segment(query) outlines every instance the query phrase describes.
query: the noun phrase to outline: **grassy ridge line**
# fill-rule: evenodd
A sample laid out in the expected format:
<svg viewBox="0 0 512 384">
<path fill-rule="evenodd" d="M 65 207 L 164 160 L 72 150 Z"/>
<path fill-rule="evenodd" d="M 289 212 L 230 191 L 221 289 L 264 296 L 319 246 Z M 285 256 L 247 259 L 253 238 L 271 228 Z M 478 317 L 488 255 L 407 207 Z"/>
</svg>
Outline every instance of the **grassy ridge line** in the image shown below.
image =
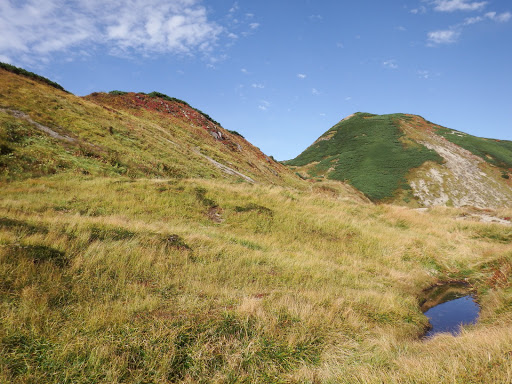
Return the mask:
<svg viewBox="0 0 512 384">
<path fill-rule="evenodd" d="M 213 178 L 227 176 L 194 151 L 198 148 L 204 154 L 256 180 L 283 183 L 293 182 L 294 177 L 283 165 L 267 161 L 265 155 L 237 135 L 226 134 L 223 141 L 216 140 L 204 129 L 192 126 L 189 121 L 168 114 L 164 116 L 150 111 L 133 111 L 107 102 L 94 103 L 87 99 L 55 91 L 43 84 L 30 82 L 27 78 L 0 70 L 1 85 L 0 104 L 5 110 L 0 110 L 0 180 L 14 180 L 63 173 L 103 176 L 123 175 L 133 178 L 145 177 L 176 178 L 198 177 Z M 34 121 L 61 134 L 75 139 L 71 144 L 51 137 L 9 111 L 20 111 L 30 116 Z"/>
<path fill-rule="evenodd" d="M 426 215 L 396 207 L 342 201 L 337 189 L 305 191 L 273 186 L 237 184 L 210 180 L 131 180 L 124 178 L 86 178 L 61 175 L 42 179 L 2 184 L 0 204 L 0 382 L 23 383 L 35 380 L 48 383 L 235 382 L 260 383 L 351 382 L 507 382 L 512 334 L 510 275 L 512 262 L 506 227 L 452 220 L 463 211 L 437 209 Z M 417 302 L 421 290 L 438 280 L 468 278 L 478 289 L 483 310 L 480 323 L 457 338 L 440 336 L 427 344 L 417 340 L 426 323 Z M 213 222 L 207 212 L 215 205 L 223 217 L 220 223 Z"/>
<path fill-rule="evenodd" d="M 61 85 L 42 76 L 36 74 L 32 72 L 26 70 L 6 63 L 0 62 L 0 68 L 15 74 L 21 75 L 48 85 L 52 87 L 63 91 L 69 94 L 69 92 L 64 89 Z"/>
<path fill-rule="evenodd" d="M 404 134 L 397 125 L 396 120 L 408 118 L 403 114 L 384 115 L 380 116 L 364 113 L 358 113 L 349 119 L 342 121 L 329 130 L 314 144 L 296 158 L 285 163 L 292 166 L 303 166 L 315 162 L 319 162 L 308 171 L 312 177 L 327 173 L 329 179 L 348 181 L 355 187 L 360 190 L 373 200 L 381 200 L 393 197 L 397 188 L 408 188 L 405 177 L 410 170 L 419 166 L 427 161 L 442 162 L 442 158 L 434 151 L 428 149 L 424 146 L 403 140 Z"/>
<path fill-rule="evenodd" d="M 207 114 L 193 107 L 186 102 L 180 99 L 173 97 L 167 95 L 156 91 L 147 94 L 142 92 L 137 92 L 140 94 L 146 95 L 150 97 L 159 98 L 165 100 L 182 104 L 187 106 L 194 110 L 211 122 L 221 127 L 223 126 L 213 119 Z M 118 95 L 120 96 L 125 95 L 129 92 L 115 90 L 108 93 L 111 95 Z"/>
</svg>

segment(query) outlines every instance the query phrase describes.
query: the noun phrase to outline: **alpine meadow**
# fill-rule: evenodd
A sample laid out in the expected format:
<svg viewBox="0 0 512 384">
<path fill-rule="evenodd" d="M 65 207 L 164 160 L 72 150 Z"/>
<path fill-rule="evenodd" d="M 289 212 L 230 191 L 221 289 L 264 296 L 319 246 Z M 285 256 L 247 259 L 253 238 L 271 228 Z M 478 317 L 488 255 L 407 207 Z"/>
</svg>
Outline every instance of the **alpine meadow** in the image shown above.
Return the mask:
<svg viewBox="0 0 512 384">
<path fill-rule="evenodd" d="M 4 63 L 0 70 L 0 383 L 498 383 L 512 383 L 512 141 L 484 139 L 434 124 L 416 115 L 356 113 L 340 121 L 295 159 L 280 163 L 248 142 L 239 132 L 225 129 L 206 112 L 166 94 L 118 90 L 77 97 L 49 79 Z M 463 327 L 458 335 L 444 333 L 425 339 L 430 322 L 420 309 L 429 288 L 451 282 L 464 283 L 481 307 L 478 322 Z"/>
</svg>

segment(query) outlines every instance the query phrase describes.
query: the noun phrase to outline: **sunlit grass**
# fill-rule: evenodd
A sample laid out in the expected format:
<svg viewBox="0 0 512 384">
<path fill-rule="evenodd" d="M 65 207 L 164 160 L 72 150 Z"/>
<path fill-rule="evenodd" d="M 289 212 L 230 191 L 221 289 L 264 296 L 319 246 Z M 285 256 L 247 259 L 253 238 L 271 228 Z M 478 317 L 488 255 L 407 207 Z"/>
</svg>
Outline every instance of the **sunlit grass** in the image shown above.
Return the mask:
<svg viewBox="0 0 512 384">
<path fill-rule="evenodd" d="M 511 339 L 510 246 L 500 238 L 476 235 L 493 231 L 500 234 L 505 231 L 496 225 L 454 220 L 454 210 L 439 208 L 423 214 L 409 209 L 347 200 L 349 192 L 332 184 L 306 190 L 195 179 L 173 180 L 71 177 L 65 175 L 3 184 L 0 205 L 0 322 L 0 377 L 7 382 L 155 382 L 444 382 L 506 382 L 510 377 L 509 358 Z M 438 280 L 467 279 L 478 288 L 483 309 L 481 321 L 459 337 L 441 336 L 427 343 L 419 340 L 427 321 L 418 308 L 420 291 Z M 213 204 L 220 208 L 221 222 L 214 222 L 207 212 Z M 498 270 L 509 276 L 493 281 Z"/>
</svg>

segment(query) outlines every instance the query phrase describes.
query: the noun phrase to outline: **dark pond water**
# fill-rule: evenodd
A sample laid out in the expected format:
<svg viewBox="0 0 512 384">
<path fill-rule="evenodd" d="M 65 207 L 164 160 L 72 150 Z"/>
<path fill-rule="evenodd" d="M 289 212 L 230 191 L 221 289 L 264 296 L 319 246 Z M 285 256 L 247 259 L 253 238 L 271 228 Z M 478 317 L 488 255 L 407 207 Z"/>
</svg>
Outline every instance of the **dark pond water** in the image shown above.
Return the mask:
<svg viewBox="0 0 512 384">
<path fill-rule="evenodd" d="M 451 284 L 435 287 L 425 293 L 425 298 L 421 308 L 424 313 L 429 319 L 431 327 L 424 336 L 425 339 L 433 336 L 438 333 L 448 332 L 456 336 L 460 331 L 461 325 L 473 324 L 477 322 L 480 310 L 479 306 L 475 300 L 475 296 L 471 293 L 469 285 L 460 284 Z"/>
</svg>

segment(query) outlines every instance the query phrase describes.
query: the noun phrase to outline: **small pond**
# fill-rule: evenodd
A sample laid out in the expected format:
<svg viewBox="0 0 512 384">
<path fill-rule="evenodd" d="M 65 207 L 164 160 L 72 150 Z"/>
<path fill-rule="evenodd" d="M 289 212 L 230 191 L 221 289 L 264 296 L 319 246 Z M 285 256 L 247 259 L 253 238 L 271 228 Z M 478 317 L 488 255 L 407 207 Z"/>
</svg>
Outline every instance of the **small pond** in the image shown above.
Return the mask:
<svg viewBox="0 0 512 384">
<path fill-rule="evenodd" d="M 434 287 L 426 291 L 421 304 L 421 311 L 428 317 L 431 327 L 422 338 L 429 338 L 439 333 L 448 332 L 454 335 L 459 334 L 461 325 L 467 325 L 476 323 L 479 316 L 480 308 L 475 299 L 470 286 L 464 283 L 451 283 Z"/>
</svg>

